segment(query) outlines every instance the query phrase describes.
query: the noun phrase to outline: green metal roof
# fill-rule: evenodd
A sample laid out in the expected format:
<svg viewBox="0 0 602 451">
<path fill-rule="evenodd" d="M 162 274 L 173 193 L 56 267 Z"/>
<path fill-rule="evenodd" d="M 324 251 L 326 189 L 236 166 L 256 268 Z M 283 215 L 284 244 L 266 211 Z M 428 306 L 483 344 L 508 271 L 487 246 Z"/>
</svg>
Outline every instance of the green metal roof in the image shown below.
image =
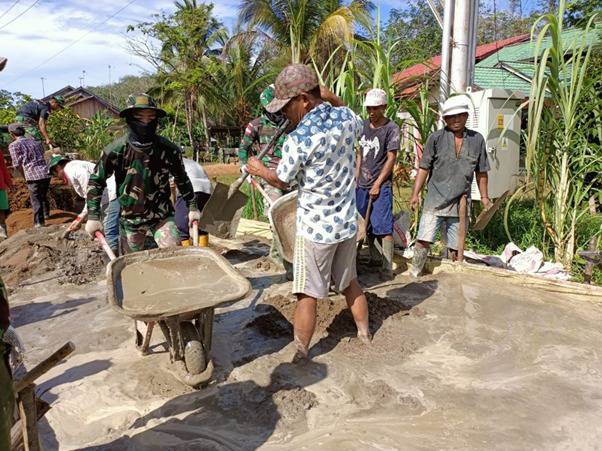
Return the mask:
<svg viewBox="0 0 602 451">
<path fill-rule="evenodd" d="M 501 68 L 495 68 L 481 67 L 477 66 L 475 69 L 475 75 L 474 84 L 483 90 L 491 88 L 505 89 L 517 92 L 519 91 L 526 95 L 530 94 L 531 87 L 531 83 L 528 82 L 508 71 Z"/>
<path fill-rule="evenodd" d="M 477 64 L 477 67 L 494 67 L 501 62 L 513 63 L 514 68 L 516 62 L 529 62 L 533 60 L 536 42 L 528 42 L 507 46 L 485 59 Z M 563 32 L 562 38 L 566 49 L 572 46 L 577 42 L 578 44 L 583 34 L 583 29 L 570 29 Z M 599 43 L 602 37 L 602 29 L 598 28 L 592 28 L 587 37 L 586 44 L 595 43 Z M 552 41 L 549 36 L 542 41 L 541 50 L 551 47 Z"/>
</svg>

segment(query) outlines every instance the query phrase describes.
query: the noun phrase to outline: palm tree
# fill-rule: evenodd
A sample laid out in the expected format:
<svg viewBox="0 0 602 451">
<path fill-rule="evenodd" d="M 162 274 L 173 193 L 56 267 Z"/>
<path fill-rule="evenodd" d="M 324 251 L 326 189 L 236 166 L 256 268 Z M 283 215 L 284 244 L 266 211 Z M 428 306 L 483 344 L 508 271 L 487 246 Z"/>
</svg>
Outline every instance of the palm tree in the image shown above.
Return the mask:
<svg viewBox="0 0 602 451">
<path fill-rule="evenodd" d="M 251 33 L 262 38 L 271 44 L 290 51 L 290 62 L 295 63 L 307 63 L 313 58 L 319 60 L 327 58 L 337 46 L 350 44 L 355 35 L 357 24 L 370 30 L 372 21 L 370 13 L 374 10 L 373 2 L 366 0 L 354 0 L 347 4 L 340 0 L 242 0 L 240 11 L 240 23 L 248 26 L 251 31 L 237 34 L 231 39 L 246 38 Z"/>
</svg>

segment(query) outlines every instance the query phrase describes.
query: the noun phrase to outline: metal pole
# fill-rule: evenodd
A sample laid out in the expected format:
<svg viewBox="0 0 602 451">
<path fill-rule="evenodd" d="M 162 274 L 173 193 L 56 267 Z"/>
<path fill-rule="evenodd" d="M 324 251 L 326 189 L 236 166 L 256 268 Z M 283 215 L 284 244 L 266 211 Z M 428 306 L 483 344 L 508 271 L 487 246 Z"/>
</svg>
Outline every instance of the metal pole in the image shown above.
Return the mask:
<svg viewBox="0 0 602 451">
<path fill-rule="evenodd" d="M 445 0 L 444 11 L 442 44 L 441 61 L 440 86 L 439 98 L 440 110 L 442 110 L 443 105 L 449 95 L 449 75 L 451 51 L 451 40 L 454 11 L 454 0 Z M 439 128 L 443 128 L 443 120 L 441 116 L 439 123 Z"/>
<path fill-rule="evenodd" d="M 434 2 L 434 0 L 427 0 L 430 8 L 438 23 L 441 28 L 443 29 L 443 21 L 436 6 Z"/>
<path fill-rule="evenodd" d="M 43 77 L 41 77 L 42 85 L 43 93 L 43 97 L 47 97 L 45 95 L 45 89 L 44 82 L 45 78 Z"/>
<path fill-rule="evenodd" d="M 479 0 L 471 0 L 470 11 L 470 25 L 469 40 L 468 63 L 467 74 L 468 72 L 467 85 L 471 87 L 474 85 L 475 70 L 476 58 L 477 36 L 478 22 Z"/>
<path fill-rule="evenodd" d="M 108 65 L 109 73 L 109 101 L 112 105 L 112 92 L 111 75 L 111 65 Z"/>
<path fill-rule="evenodd" d="M 453 29 L 453 39 L 454 45 L 452 51 L 452 57 L 450 73 L 450 78 L 451 90 L 454 92 L 465 92 L 468 84 L 468 78 L 467 73 L 469 54 L 469 30 L 471 26 L 470 15 L 470 10 L 471 0 L 456 0 L 455 5 Z"/>
</svg>

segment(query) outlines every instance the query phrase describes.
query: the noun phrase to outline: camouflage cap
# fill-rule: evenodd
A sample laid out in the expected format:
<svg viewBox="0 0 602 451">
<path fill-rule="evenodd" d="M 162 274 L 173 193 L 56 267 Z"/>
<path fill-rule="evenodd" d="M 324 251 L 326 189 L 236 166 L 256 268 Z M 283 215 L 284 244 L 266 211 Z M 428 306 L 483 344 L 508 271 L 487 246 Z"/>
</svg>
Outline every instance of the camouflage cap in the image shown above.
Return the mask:
<svg viewBox="0 0 602 451">
<path fill-rule="evenodd" d="M 307 65 L 301 64 L 294 64 L 288 66 L 283 69 L 276 79 L 275 84 L 275 98 L 267 105 L 266 110 L 271 113 L 275 113 L 279 111 L 293 98 L 302 93 L 307 92 L 315 88 L 319 83 L 315 71 Z"/>
<path fill-rule="evenodd" d="M 71 159 L 64 155 L 59 154 L 56 154 L 52 155 L 48 162 L 48 166 L 49 170 L 51 169 L 58 164 L 64 161 L 71 161 L 69 160 Z"/>
<path fill-rule="evenodd" d="M 260 100 L 262 107 L 266 108 L 269 103 L 273 100 L 275 92 L 274 85 L 272 84 L 260 94 Z"/>
<path fill-rule="evenodd" d="M 131 94 L 128 98 L 126 104 L 126 108 L 120 112 L 120 117 L 124 117 L 128 116 L 131 111 L 138 109 L 152 109 L 156 111 L 159 118 L 166 116 L 166 112 L 156 106 L 154 99 L 149 95 L 145 93 L 138 94 Z"/>
<path fill-rule="evenodd" d="M 65 104 L 65 100 L 63 96 L 60 95 L 56 95 L 52 97 L 52 98 L 57 101 L 60 106 L 63 107 Z"/>
</svg>

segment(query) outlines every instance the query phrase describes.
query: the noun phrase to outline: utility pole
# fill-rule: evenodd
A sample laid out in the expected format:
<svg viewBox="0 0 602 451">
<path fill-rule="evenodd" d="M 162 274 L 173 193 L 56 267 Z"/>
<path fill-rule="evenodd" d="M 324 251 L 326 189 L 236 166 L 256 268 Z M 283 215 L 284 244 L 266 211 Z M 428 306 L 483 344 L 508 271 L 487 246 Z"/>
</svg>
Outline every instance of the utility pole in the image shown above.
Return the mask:
<svg viewBox="0 0 602 451">
<path fill-rule="evenodd" d="M 111 65 L 108 65 L 109 73 L 109 103 L 113 104 L 112 103 L 112 91 L 111 74 Z"/>
<path fill-rule="evenodd" d="M 454 45 L 452 50 L 450 82 L 452 92 L 465 92 L 468 85 L 469 40 L 469 36 L 472 25 L 470 7 L 473 0 L 455 0 L 454 18 L 453 25 L 453 41 Z M 470 56 L 474 59 L 475 55 Z"/>
<path fill-rule="evenodd" d="M 83 87 L 83 77 L 79 77 L 80 85 L 80 87 Z"/>
<path fill-rule="evenodd" d="M 440 109 L 442 108 L 449 95 L 449 90 L 451 54 L 452 24 L 453 26 L 454 8 L 455 5 L 454 0 L 445 0 L 444 8 L 443 29 L 442 44 L 441 61 L 440 84 L 440 88 L 439 99 Z M 441 116 L 439 123 L 441 129 L 443 126 L 443 121 Z"/>
<path fill-rule="evenodd" d="M 44 82 L 45 78 L 43 77 L 41 77 L 42 84 L 43 96 L 43 97 L 47 97 L 45 95 L 45 89 Z"/>
<path fill-rule="evenodd" d="M 84 69 L 82 72 L 82 87 L 86 88 L 85 87 L 85 76 L 86 72 Z"/>
</svg>

